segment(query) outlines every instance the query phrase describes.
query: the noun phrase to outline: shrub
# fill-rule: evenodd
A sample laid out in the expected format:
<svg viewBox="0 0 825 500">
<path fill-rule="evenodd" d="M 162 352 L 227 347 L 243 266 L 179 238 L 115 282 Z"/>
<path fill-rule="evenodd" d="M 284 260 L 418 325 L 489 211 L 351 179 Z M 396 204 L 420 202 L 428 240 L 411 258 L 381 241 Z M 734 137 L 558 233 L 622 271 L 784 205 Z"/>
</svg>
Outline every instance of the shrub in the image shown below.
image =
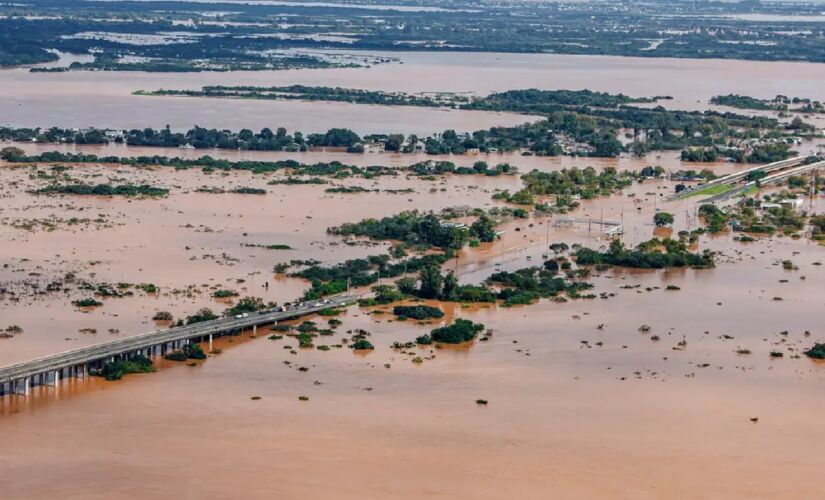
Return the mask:
<svg viewBox="0 0 825 500">
<path fill-rule="evenodd" d="M 359 339 L 351 345 L 352 349 L 357 350 L 371 350 L 375 348 L 368 340 L 364 339 Z"/>
<path fill-rule="evenodd" d="M 202 349 L 198 344 L 188 344 L 183 347 L 183 351 L 186 355 L 188 359 L 196 359 L 200 360 L 202 359 L 206 359 L 206 355 Z"/>
<path fill-rule="evenodd" d="M 73 301 L 72 304 L 78 307 L 92 307 L 101 306 L 103 303 L 92 298 L 86 298 Z"/>
<path fill-rule="evenodd" d="M 533 291 L 509 289 L 505 289 L 500 294 L 500 296 L 504 301 L 503 305 L 507 307 L 518 305 L 528 305 L 540 298 L 539 294 Z"/>
<path fill-rule="evenodd" d="M 134 373 L 146 373 L 155 371 L 152 360 L 144 356 L 140 355 L 127 360 L 122 360 L 105 363 L 99 373 L 99 375 L 110 381 L 116 380 L 120 380 L 124 375 Z"/>
<path fill-rule="evenodd" d="M 390 285 L 377 285 L 371 289 L 375 295 L 374 302 L 377 304 L 387 304 L 405 299 L 405 294 L 395 287 Z"/>
<path fill-rule="evenodd" d="M 553 274 L 556 274 L 559 270 L 560 267 L 558 262 L 555 260 L 551 260 L 544 261 L 544 269 L 549 272 Z"/>
<path fill-rule="evenodd" d="M 193 324 L 217 319 L 218 317 L 211 309 L 207 308 L 201 308 L 196 314 L 186 317 L 186 324 Z"/>
<path fill-rule="evenodd" d="M 153 317 L 152 319 L 156 321 L 171 321 L 173 320 L 173 316 L 170 312 L 166 311 L 158 311 Z"/>
<path fill-rule="evenodd" d="M 266 308 L 266 306 L 261 298 L 255 297 L 245 297 L 237 301 L 239 302 L 232 307 L 227 309 L 224 314 L 228 316 L 233 316 L 240 314 L 255 312 Z"/>
<path fill-rule="evenodd" d="M 421 305 L 414 306 L 396 306 L 393 308 L 393 312 L 396 316 L 409 318 L 418 320 L 443 318 L 444 314 L 442 310 L 436 307 Z"/>
<path fill-rule="evenodd" d="M 189 359 L 198 359 L 196 360 L 206 359 L 206 355 L 200 346 L 196 344 L 187 344 L 180 349 L 167 353 L 164 358 L 171 361 L 185 361 Z"/>
<path fill-rule="evenodd" d="M 432 330 L 430 335 L 433 341 L 441 343 L 456 344 L 466 342 L 476 337 L 478 333 L 484 329 L 484 325 L 475 323 L 464 319 L 458 319 L 451 325 Z"/>
<path fill-rule="evenodd" d="M 305 321 L 298 325 L 297 330 L 300 332 L 305 333 L 317 331 L 317 326 L 315 322 L 311 321 Z"/>
<path fill-rule="evenodd" d="M 462 285 L 457 287 L 454 294 L 455 301 L 460 302 L 465 302 L 469 303 L 474 302 L 495 302 L 495 293 L 487 287 L 475 285 Z"/>
<path fill-rule="evenodd" d="M 431 336 L 429 335 L 424 335 L 417 337 L 415 340 L 416 344 L 423 345 L 428 345 L 432 344 L 433 341 Z"/>
<path fill-rule="evenodd" d="M 148 294 L 153 294 L 158 292 L 158 289 L 156 285 L 149 283 L 140 283 L 142 284 L 135 285 L 135 288 L 139 289 Z"/>
<path fill-rule="evenodd" d="M 181 362 L 187 360 L 186 354 L 181 350 L 174 350 L 164 355 L 164 359 Z"/>
<path fill-rule="evenodd" d="M 314 347 L 313 342 L 313 336 L 309 333 L 302 332 L 294 336 L 299 342 L 299 347 L 304 348 L 310 348 Z"/>
<path fill-rule="evenodd" d="M 168 189 L 156 187 L 144 184 L 142 185 L 116 185 L 100 184 L 96 185 L 76 184 L 70 184 L 68 185 L 53 185 L 37 190 L 36 193 L 43 194 L 91 195 L 100 196 L 145 196 L 158 197 L 165 196 L 169 193 Z"/>
<path fill-rule="evenodd" d="M 825 359 L 825 343 L 816 343 L 812 348 L 804 352 L 808 357 L 815 359 Z"/>
</svg>

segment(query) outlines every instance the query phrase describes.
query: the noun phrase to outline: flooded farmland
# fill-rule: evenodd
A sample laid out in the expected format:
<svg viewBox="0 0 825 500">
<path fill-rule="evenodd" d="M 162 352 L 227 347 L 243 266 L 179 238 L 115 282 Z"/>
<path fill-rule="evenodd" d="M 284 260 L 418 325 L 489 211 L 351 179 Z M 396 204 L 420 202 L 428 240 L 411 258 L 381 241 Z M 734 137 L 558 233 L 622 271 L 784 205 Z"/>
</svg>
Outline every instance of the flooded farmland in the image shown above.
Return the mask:
<svg viewBox="0 0 825 500">
<path fill-rule="evenodd" d="M 735 231 L 700 235 L 691 248 L 718 252 L 714 269 L 597 269 L 588 278 L 596 298 L 542 299 L 531 305 L 437 303 L 445 317 L 431 321 L 398 320 L 390 306 L 351 306 L 335 317 L 341 324 L 315 345 L 346 344 L 351 331 L 366 330 L 374 350 L 301 348 L 296 339 L 265 327 L 216 340 L 218 351 L 203 361 L 182 363 L 157 359 L 157 373 L 131 375 L 113 382 L 94 377 L 34 388 L 32 397 L 1 396 L 0 492 L 5 499 L 68 498 L 241 498 L 818 498 L 825 456 L 816 444 L 825 436 L 822 420 L 825 365 L 801 353 L 825 338 L 821 319 L 825 298 L 825 249 L 805 231 L 802 237 L 760 235 L 746 242 Z M 0 340 L 0 365 L 170 327 L 151 318 L 160 310 L 180 319 L 206 306 L 219 312 L 238 300 L 213 298 L 215 290 L 228 289 L 281 304 L 297 299 L 312 283 L 274 270 L 294 258 L 328 264 L 385 253 L 391 244 L 329 234 L 330 227 L 407 210 L 438 211 L 453 207 L 491 208 L 509 206 L 492 198 L 497 191 L 521 189 L 520 175 L 462 175 L 325 178 L 329 184 L 276 184 L 285 174 L 85 163 L 27 165 L 1 162 L 0 173 L 0 329 L 17 324 L 23 332 Z M 279 84 L 296 83 L 407 91 L 489 92 L 511 88 L 587 88 L 638 95 L 674 95 L 673 107 L 704 108 L 710 95 L 732 91 L 767 97 L 782 92 L 821 98 L 822 65 L 530 55 L 402 54 L 402 64 L 353 69 L 183 75 L 102 73 L 31 74 L 18 70 L 0 71 L 2 120 L 19 125 L 225 127 L 287 126 L 309 131 L 344 125 L 362 132 L 432 133 L 450 127 L 462 130 L 525 122 L 523 115 L 301 102 L 248 102 L 138 97 L 129 93 L 142 88 L 191 88 L 214 83 Z M 454 270 L 462 283 L 481 284 L 491 273 L 542 265 L 553 242 L 605 250 L 611 241 L 598 222 L 621 223 L 626 246 L 703 227 L 695 198 L 666 201 L 680 180 L 639 179 L 613 195 L 582 200 L 566 213 L 505 219 L 499 240 L 461 249 L 443 268 Z M 698 167 L 680 160 L 678 151 L 609 158 L 523 156 L 519 154 L 444 156 L 387 153 L 204 151 L 136 147 L 24 144 L 27 154 L 58 150 L 127 157 L 145 154 L 247 160 L 324 162 L 401 167 L 429 158 L 461 164 L 508 162 L 522 173 L 589 167 L 637 171 L 654 164 L 669 172 Z M 147 185 L 169 189 L 163 197 L 46 195 L 34 193 L 63 173 L 78 182 Z M 458 346 L 419 345 L 397 348 L 457 318 L 483 323 L 490 335 Z M 78 284 L 128 284 L 129 294 L 99 298 L 102 305 L 82 308 L 72 303 L 93 294 Z M 745 167 L 721 161 L 699 165 L 722 176 Z M 805 195 L 801 210 L 822 214 L 825 199 Z M 672 228 L 654 227 L 653 216 L 662 210 L 674 214 Z M 816 154 L 820 142 L 808 140 L 794 149 Z M 362 193 L 327 192 L 330 187 L 357 187 Z M 237 187 L 264 190 L 265 194 L 232 194 Z M 331 318 L 316 314 L 302 319 L 324 324 Z"/>
</svg>

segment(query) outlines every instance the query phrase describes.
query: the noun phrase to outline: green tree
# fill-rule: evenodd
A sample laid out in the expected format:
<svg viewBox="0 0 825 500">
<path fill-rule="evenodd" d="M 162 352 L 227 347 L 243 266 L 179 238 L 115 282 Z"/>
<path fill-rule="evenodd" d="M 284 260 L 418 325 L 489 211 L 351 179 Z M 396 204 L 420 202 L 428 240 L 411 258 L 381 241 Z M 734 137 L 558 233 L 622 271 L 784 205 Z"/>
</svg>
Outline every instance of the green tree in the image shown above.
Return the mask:
<svg viewBox="0 0 825 500">
<path fill-rule="evenodd" d="M 485 214 L 472 223 L 470 229 L 470 233 L 481 241 L 484 242 L 490 242 L 494 241 L 496 234 L 492 220 Z"/>
<path fill-rule="evenodd" d="M 554 243 L 550 244 L 549 249 L 555 253 L 557 254 L 565 252 L 569 250 L 569 246 L 565 243 L 564 242 L 560 242 L 558 243 Z"/>
<path fill-rule="evenodd" d="M 553 275 L 557 274 L 559 270 L 559 263 L 555 260 L 551 260 L 544 261 L 544 269 Z"/>
<path fill-rule="evenodd" d="M 392 134 L 387 137 L 384 146 L 385 150 L 390 151 L 399 151 L 403 145 L 404 141 L 404 136 L 400 134 Z"/>
<path fill-rule="evenodd" d="M 417 289 L 417 280 L 411 277 L 403 277 L 396 281 L 395 284 L 399 291 L 405 294 L 410 295 L 415 293 Z"/>
<path fill-rule="evenodd" d="M 378 285 L 372 288 L 375 295 L 375 301 L 379 304 L 387 304 L 401 300 L 405 297 L 396 287 L 389 285 Z"/>
<path fill-rule="evenodd" d="M 261 298 L 257 297 L 245 297 L 240 299 L 236 305 L 226 310 L 225 313 L 228 316 L 258 311 L 265 308 L 266 306 Z"/>
<path fill-rule="evenodd" d="M 443 285 L 441 295 L 442 300 L 452 300 L 455 298 L 456 292 L 458 288 L 458 280 L 454 273 L 455 272 L 450 271 L 446 276 L 443 281 Z"/>
<path fill-rule="evenodd" d="M 674 216 L 667 212 L 660 212 L 655 214 L 653 218 L 654 224 L 658 227 L 663 227 L 672 225 L 675 220 Z"/>
<path fill-rule="evenodd" d="M 210 321 L 219 318 L 211 309 L 207 308 L 203 308 L 199 310 L 192 316 L 187 316 L 185 323 L 188 324 L 192 324 L 206 321 Z"/>
<path fill-rule="evenodd" d="M 436 265 L 429 265 L 421 269 L 419 275 L 420 284 L 419 295 L 423 298 L 428 298 L 433 299 L 439 297 L 442 289 L 442 278 L 440 268 Z"/>
<path fill-rule="evenodd" d="M 631 146 L 631 149 L 634 155 L 638 157 L 643 157 L 649 151 L 649 147 L 647 143 L 639 140 L 634 140 Z"/>
<path fill-rule="evenodd" d="M 456 344 L 469 341 L 476 337 L 478 333 L 484 329 L 484 325 L 475 323 L 464 319 L 456 319 L 454 323 L 450 325 L 432 330 L 430 336 L 433 341 L 441 343 Z"/>
<path fill-rule="evenodd" d="M 6 161 L 12 161 L 25 155 L 25 152 L 21 149 L 17 147 L 9 146 L 10 147 L 5 147 L 0 150 L 0 158 Z"/>
</svg>

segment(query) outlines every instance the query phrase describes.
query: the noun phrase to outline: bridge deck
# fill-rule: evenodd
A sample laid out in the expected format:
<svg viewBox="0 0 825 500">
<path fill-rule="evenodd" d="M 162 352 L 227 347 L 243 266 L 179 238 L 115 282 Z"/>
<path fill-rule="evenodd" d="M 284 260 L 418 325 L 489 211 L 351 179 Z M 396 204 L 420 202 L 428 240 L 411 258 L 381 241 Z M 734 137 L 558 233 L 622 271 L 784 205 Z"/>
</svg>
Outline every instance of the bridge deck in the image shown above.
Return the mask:
<svg viewBox="0 0 825 500">
<path fill-rule="evenodd" d="M 177 341 L 188 340 L 244 329 L 298 317 L 320 311 L 326 308 L 342 306 L 356 302 L 353 297 L 340 297 L 333 299 L 329 299 L 329 303 L 317 305 L 317 302 L 285 311 L 271 311 L 263 313 L 249 313 L 248 317 L 236 318 L 227 318 L 147 333 L 107 342 L 79 348 L 7 366 L 0 368 L 0 384 L 14 381 L 38 375 L 109 358 L 118 355 Z"/>
<path fill-rule="evenodd" d="M 668 201 L 673 201 L 687 197 L 692 195 L 699 191 L 719 185 L 731 184 L 746 178 L 749 173 L 759 171 L 767 173 L 795 166 L 805 161 L 807 156 L 801 156 L 744 169 L 718 178 L 698 185 L 693 188 L 675 194 L 668 197 Z"/>
<path fill-rule="evenodd" d="M 757 181 L 753 181 L 749 182 L 744 185 L 702 200 L 703 203 L 715 203 L 729 199 L 745 192 L 752 187 L 757 185 L 764 186 L 774 184 L 794 175 L 803 174 L 815 170 L 825 168 L 825 161 L 821 161 L 805 165 L 798 166 L 772 174 Z"/>
</svg>

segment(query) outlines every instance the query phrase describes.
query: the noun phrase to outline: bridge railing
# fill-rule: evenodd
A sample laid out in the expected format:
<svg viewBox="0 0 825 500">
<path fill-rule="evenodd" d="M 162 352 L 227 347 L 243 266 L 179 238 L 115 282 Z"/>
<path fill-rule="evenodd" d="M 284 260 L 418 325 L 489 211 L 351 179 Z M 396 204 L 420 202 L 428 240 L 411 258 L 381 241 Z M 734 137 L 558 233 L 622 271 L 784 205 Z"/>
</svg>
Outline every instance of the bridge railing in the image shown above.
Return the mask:
<svg viewBox="0 0 825 500">
<path fill-rule="evenodd" d="M 326 308 L 343 306 L 356 300 L 351 297 L 341 297 L 317 306 L 303 307 L 285 311 L 274 311 L 264 314 L 250 313 L 248 317 L 238 318 L 225 318 L 136 335 L 125 338 L 78 348 L 14 364 L 0 368 L 0 384 L 38 374 L 57 370 L 106 358 L 128 352 L 144 349 L 171 342 L 216 334 L 292 318 L 317 312 Z"/>
<path fill-rule="evenodd" d="M 670 195 L 666 200 L 673 201 L 687 197 L 701 190 L 720 185 L 735 182 L 745 178 L 749 173 L 757 171 L 770 171 L 790 167 L 803 162 L 809 157 L 807 156 L 800 156 L 775 162 L 747 168 L 715 179 L 695 186 L 691 189 L 687 189 L 678 193 Z"/>
</svg>

